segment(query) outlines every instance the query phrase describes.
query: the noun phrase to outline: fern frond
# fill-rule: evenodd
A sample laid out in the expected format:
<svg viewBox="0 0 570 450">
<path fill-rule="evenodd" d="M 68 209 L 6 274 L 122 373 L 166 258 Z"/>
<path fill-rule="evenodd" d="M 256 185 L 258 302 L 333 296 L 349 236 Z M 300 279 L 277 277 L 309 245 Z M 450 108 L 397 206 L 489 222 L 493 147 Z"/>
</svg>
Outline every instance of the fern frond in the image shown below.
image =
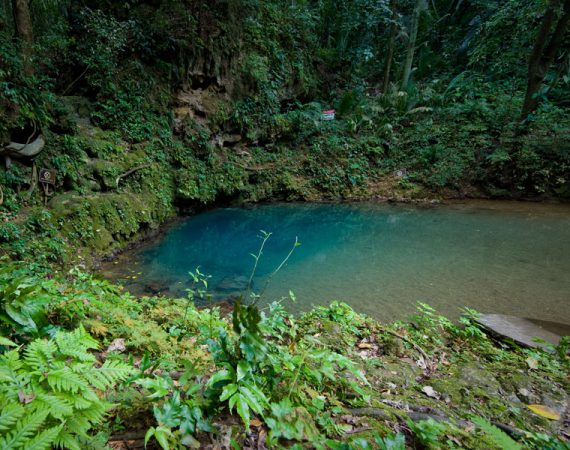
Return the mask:
<svg viewBox="0 0 570 450">
<path fill-rule="evenodd" d="M 10 430 L 24 414 L 25 412 L 24 407 L 18 404 L 10 403 L 5 407 L 4 407 L 0 415 L 0 431 Z"/>
<path fill-rule="evenodd" d="M 65 429 L 74 434 L 80 436 L 87 437 L 87 431 L 91 428 L 91 424 L 88 419 L 80 414 L 77 414 L 67 419 Z"/>
<path fill-rule="evenodd" d="M 504 432 L 489 422 L 485 418 L 475 416 L 471 418 L 472 421 L 479 426 L 479 427 L 498 447 L 504 450 L 522 450 L 523 447 L 517 442 Z"/>
<path fill-rule="evenodd" d="M 13 432 L 4 438 L 0 439 L 0 448 L 5 450 L 14 449 L 21 447 L 26 448 L 26 444 L 30 437 L 36 433 L 41 427 L 48 413 L 47 411 L 40 411 L 25 417 L 17 423 L 16 428 Z"/>
<path fill-rule="evenodd" d="M 42 340 L 37 339 L 28 345 L 25 351 L 24 361 L 33 369 L 42 372 L 47 371 L 54 360 L 54 354 L 58 349 L 52 341 Z"/>
<path fill-rule="evenodd" d="M 102 366 L 98 368 L 90 368 L 84 372 L 86 379 L 88 379 L 92 385 L 101 390 L 105 390 L 117 383 L 125 380 L 132 374 L 133 370 L 131 367 L 119 361 L 114 361 L 106 360 Z"/>
<path fill-rule="evenodd" d="M 81 324 L 80 327 L 71 332 L 65 332 L 61 331 L 56 333 L 55 340 L 60 351 L 64 355 L 74 357 L 81 361 L 88 362 L 94 362 L 95 358 L 93 354 L 89 353 L 89 349 L 98 349 L 98 342 L 89 335 Z"/>
<path fill-rule="evenodd" d="M 51 372 L 47 374 L 47 381 L 51 388 L 60 392 L 65 391 L 73 393 L 88 391 L 90 391 L 88 383 L 79 375 L 75 373 L 68 367 L 65 367 Z"/>
<path fill-rule="evenodd" d="M 15 380 L 17 371 L 22 368 L 23 364 L 20 358 L 19 350 L 12 350 L 1 355 L 0 356 L 0 383 L 5 382 L 10 382 Z"/>
<path fill-rule="evenodd" d="M 37 435 L 34 439 L 26 443 L 25 448 L 27 450 L 46 450 L 50 449 L 52 445 L 55 441 L 61 430 L 63 426 L 59 425 L 60 426 L 53 427 L 43 431 Z"/>
<path fill-rule="evenodd" d="M 81 446 L 78 440 L 71 434 L 67 430 L 62 430 L 56 438 L 54 442 L 55 446 L 59 448 L 65 448 L 71 450 L 81 450 Z"/>
<path fill-rule="evenodd" d="M 72 400 L 74 403 L 74 408 L 82 410 L 88 408 L 91 406 L 92 400 L 88 400 L 80 396 L 75 396 L 70 395 L 68 398 Z"/>
<path fill-rule="evenodd" d="M 53 395 L 42 393 L 38 393 L 40 394 L 36 394 L 36 398 L 31 405 L 38 407 L 47 408 L 51 416 L 55 418 L 60 420 L 73 414 L 73 403 L 63 398 Z"/>
<path fill-rule="evenodd" d="M 100 423 L 104 418 L 106 414 L 111 408 L 113 405 L 107 402 L 100 401 L 92 403 L 90 407 L 76 412 L 76 418 L 85 418 L 94 425 Z"/>
</svg>

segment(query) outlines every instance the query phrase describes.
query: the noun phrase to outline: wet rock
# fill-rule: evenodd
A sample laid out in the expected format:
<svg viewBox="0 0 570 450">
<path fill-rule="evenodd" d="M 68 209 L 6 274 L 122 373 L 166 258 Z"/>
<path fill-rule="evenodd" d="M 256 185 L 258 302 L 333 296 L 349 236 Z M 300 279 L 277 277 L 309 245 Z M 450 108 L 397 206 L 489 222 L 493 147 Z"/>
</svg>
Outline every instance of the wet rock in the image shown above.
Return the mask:
<svg viewBox="0 0 570 450">
<path fill-rule="evenodd" d="M 148 294 L 154 295 L 158 295 L 162 293 L 168 292 L 169 289 L 168 286 L 163 284 L 154 282 L 155 283 L 150 283 L 146 285 L 145 284 L 144 292 Z"/>
<path fill-rule="evenodd" d="M 550 330 L 566 329 L 566 334 L 570 332 L 570 325 L 551 323 L 543 321 L 539 321 L 506 315 L 496 314 L 485 314 L 475 320 L 492 334 L 504 339 L 509 339 L 520 345 L 527 347 L 545 347 L 545 344 L 534 342 L 534 338 L 537 337 L 556 346 L 562 336 Z"/>
<path fill-rule="evenodd" d="M 486 392 L 488 396 L 498 396 L 501 386 L 495 377 L 487 370 L 482 367 L 473 364 L 464 366 L 461 370 L 458 381 L 462 383 L 465 387 L 478 388 Z"/>
</svg>

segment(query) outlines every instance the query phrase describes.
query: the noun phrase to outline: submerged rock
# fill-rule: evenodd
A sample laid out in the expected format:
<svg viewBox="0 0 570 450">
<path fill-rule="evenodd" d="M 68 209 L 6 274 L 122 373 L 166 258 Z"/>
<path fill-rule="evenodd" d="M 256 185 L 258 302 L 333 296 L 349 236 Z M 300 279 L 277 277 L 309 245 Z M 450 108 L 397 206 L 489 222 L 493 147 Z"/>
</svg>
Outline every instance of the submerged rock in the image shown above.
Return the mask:
<svg viewBox="0 0 570 450">
<path fill-rule="evenodd" d="M 235 277 L 226 277 L 222 279 L 220 283 L 216 286 L 215 291 L 229 296 L 238 294 L 246 291 L 248 284 L 248 278 L 244 276 L 239 276 Z"/>
</svg>

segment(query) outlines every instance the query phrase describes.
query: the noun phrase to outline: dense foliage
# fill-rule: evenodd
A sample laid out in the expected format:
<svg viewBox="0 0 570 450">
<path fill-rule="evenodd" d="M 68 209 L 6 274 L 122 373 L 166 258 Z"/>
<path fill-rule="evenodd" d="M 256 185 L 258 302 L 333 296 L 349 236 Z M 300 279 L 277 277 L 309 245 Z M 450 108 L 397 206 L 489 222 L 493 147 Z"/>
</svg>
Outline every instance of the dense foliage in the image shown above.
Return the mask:
<svg viewBox="0 0 570 450">
<path fill-rule="evenodd" d="M 294 318 L 279 301 L 261 312 L 248 289 L 228 317 L 216 306 L 197 310 L 192 299 L 207 296 L 207 277 L 197 271 L 191 274 L 197 286 L 186 299 L 136 298 L 86 272 L 86 267 L 152 232 L 172 216 L 216 203 L 235 201 L 387 198 L 408 200 L 459 196 L 569 199 L 570 153 L 569 0 L 319 0 L 218 0 L 42 1 L 15 0 L 0 2 L 0 156 L 6 162 L 0 169 L 0 448 L 99 448 L 129 440 L 166 449 L 183 447 L 248 448 L 280 447 L 349 449 L 458 448 L 566 448 L 559 409 L 568 389 L 568 341 L 548 351 L 511 348 L 491 341 L 467 315 L 456 325 L 424 305 L 411 321 L 382 325 L 338 302 Z M 34 145 L 43 138 L 45 144 L 34 159 L 20 156 L 13 147 Z M 37 168 L 56 169 L 55 184 L 38 186 Z M 335 121 L 322 121 L 322 110 L 336 109 Z"/>
</svg>

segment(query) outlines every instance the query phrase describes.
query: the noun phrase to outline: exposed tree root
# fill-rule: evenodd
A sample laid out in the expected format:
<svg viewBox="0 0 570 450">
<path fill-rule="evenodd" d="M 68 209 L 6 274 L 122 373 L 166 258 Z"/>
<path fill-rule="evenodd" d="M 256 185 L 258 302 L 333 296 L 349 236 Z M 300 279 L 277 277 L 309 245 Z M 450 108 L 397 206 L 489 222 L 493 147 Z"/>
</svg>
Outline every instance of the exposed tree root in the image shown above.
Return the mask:
<svg viewBox="0 0 570 450">
<path fill-rule="evenodd" d="M 133 168 L 119 175 L 116 179 L 116 183 L 117 189 L 119 185 L 119 181 L 123 178 L 139 170 L 150 167 L 152 165 L 150 164 L 143 164 L 145 165 L 140 165 Z"/>
</svg>

